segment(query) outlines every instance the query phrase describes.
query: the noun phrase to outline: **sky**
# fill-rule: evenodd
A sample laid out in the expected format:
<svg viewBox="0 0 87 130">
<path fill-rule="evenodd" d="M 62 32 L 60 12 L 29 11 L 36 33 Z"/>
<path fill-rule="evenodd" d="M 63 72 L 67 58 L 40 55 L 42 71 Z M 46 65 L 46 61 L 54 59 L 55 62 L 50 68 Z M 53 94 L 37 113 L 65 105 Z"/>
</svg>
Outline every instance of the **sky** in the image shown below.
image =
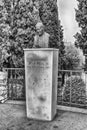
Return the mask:
<svg viewBox="0 0 87 130">
<path fill-rule="evenodd" d="M 64 41 L 74 43 L 75 39 L 74 39 L 73 35 L 75 35 L 78 30 L 79 32 L 78 24 L 75 19 L 75 8 L 77 8 L 77 1 L 75 0 L 56 0 L 58 1 L 57 4 L 58 4 L 59 18 L 61 21 L 62 27 L 63 25 L 64 33 Z"/>
</svg>

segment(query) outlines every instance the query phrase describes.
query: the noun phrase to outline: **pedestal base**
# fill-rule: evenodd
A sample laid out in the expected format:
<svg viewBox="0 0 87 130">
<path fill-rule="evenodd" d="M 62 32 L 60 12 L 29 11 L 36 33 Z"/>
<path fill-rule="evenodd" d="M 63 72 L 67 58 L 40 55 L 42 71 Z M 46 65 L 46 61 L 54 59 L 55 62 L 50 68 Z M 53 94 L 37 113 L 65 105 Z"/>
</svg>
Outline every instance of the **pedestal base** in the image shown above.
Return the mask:
<svg viewBox="0 0 87 130">
<path fill-rule="evenodd" d="M 27 117 L 30 118 L 41 120 L 52 120 L 56 113 L 56 109 L 57 93 L 57 82 L 58 58 L 58 50 L 54 49 L 26 49 L 25 52 L 25 68 L 26 86 L 26 101 L 27 113 Z"/>
</svg>

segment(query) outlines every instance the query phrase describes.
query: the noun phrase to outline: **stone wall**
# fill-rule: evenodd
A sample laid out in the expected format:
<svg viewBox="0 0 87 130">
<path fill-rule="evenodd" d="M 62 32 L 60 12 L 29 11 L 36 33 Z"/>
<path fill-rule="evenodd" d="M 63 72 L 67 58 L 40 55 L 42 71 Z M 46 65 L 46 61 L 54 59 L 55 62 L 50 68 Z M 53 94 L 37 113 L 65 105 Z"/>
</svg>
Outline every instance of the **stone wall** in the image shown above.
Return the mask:
<svg viewBox="0 0 87 130">
<path fill-rule="evenodd" d="M 7 73 L 5 72 L 0 72 L 0 102 L 2 103 L 7 100 Z"/>
</svg>

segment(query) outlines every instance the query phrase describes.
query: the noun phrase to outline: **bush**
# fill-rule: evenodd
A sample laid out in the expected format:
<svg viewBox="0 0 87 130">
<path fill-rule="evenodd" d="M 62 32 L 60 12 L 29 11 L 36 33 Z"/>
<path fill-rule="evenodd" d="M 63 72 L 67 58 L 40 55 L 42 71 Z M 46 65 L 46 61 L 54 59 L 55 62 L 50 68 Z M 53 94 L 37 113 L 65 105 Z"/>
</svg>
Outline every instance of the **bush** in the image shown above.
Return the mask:
<svg viewBox="0 0 87 130">
<path fill-rule="evenodd" d="M 86 85 L 83 80 L 82 80 L 80 76 L 71 76 L 73 77 L 69 77 L 66 81 L 66 84 L 64 84 L 65 88 L 63 96 L 63 100 L 66 102 L 70 102 L 70 94 L 71 96 L 71 103 L 85 104 L 83 103 L 85 103 L 86 95 Z M 71 93 L 70 91 L 71 89 Z"/>
<path fill-rule="evenodd" d="M 65 53 L 63 58 L 64 64 L 64 69 L 69 70 L 74 70 L 81 69 L 85 66 L 83 66 L 84 64 L 84 60 L 85 62 L 84 57 L 82 51 L 74 46 L 75 45 L 68 45 L 70 46 L 66 46 L 65 49 Z"/>
</svg>

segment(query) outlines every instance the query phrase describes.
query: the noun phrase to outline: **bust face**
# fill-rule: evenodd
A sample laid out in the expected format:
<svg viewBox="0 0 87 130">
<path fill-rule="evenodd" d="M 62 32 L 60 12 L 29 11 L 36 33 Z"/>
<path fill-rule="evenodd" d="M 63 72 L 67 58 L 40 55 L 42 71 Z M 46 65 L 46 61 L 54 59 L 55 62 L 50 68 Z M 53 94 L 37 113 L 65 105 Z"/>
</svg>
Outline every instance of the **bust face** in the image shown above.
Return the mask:
<svg viewBox="0 0 87 130">
<path fill-rule="evenodd" d="M 36 31 L 39 36 L 42 36 L 44 32 L 44 28 L 43 25 L 40 25 L 36 26 Z"/>
</svg>

